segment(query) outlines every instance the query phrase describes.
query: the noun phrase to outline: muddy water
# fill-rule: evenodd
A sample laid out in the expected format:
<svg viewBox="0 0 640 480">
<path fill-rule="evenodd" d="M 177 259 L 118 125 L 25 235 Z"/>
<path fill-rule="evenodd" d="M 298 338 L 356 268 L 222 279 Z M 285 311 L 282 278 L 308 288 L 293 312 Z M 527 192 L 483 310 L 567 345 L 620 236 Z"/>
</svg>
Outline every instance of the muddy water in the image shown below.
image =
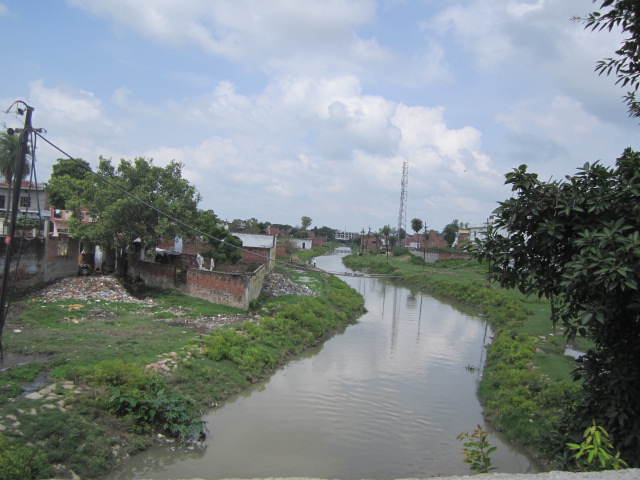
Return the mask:
<svg viewBox="0 0 640 480">
<path fill-rule="evenodd" d="M 279 370 L 267 381 L 232 399 L 206 417 L 210 434 L 202 449 L 155 448 L 129 459 L 122 470 L 110 476 L 108 480 L 133 479 L 304 477 L 347 479 L 383 479 L 472 474 L 462 461 L 461 446 L 455 436 L 483 423 L 481 408 L 475 394 L 480 368 L 484 361 L 484 343 L 488 341 L 486 324 L 480 319 L 425 295 L 417 294 L 382 280 L 363 277 L 343 277 L 346 281 L 364 296 L 368 311 L 357 324 Z M 499 449 L 492 456 L 498 472 L 533 473 L 537 471 L 528 458 L 493 435 L 489 441 Z M 346 272 L 338 254 L 315 259 L 317 267 L 333 272 Z"/>
</svg>

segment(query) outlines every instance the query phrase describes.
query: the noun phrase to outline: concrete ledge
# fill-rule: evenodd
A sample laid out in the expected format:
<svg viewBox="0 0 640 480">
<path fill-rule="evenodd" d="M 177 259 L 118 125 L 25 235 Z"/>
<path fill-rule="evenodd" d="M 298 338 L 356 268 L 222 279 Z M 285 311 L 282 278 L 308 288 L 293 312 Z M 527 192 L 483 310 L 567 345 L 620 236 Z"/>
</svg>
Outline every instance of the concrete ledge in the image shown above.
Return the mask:
<svg viewBox="0 0 640 480">
<path fill-rule="evenodd" d="M 439 480 L 640 480 L 640 469 L 628 469 L 626 470 L 598 472 L 575 473 L 555 471 L 536 474 L 508 474 L 504 473 L 471 475 L 446 477 L 428 477 L 431 479 L 436 478 Z M 285 478 L 277 477 L 270 477 L 259 479 L 238 479 L 230 478 L 224 480 L 332 480 L 330 479 L 325 479 L 302 477 L 289 477 Z M 395 479 L 398 480 L 428 480 L 423 478 L 419 479 L 408 479 Z M 194 478 L 192 479 L 181 479 L 184 480 L 207 480 L 200 478 Z M 377 480 L 375 479 L 361 479 L 364 480 Z"/>
</svg>

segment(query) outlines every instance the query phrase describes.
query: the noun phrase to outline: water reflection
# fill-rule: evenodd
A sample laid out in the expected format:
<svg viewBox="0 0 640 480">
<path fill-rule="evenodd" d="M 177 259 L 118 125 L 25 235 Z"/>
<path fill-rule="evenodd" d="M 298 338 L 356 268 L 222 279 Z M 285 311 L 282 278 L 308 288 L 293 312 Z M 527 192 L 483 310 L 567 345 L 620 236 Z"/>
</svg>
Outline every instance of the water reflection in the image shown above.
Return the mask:
<svg viewBox="0 0 640 480">
<path fill-rule="evenodd" d="M 345 479 L 371 478 L 382 479 L 470 474 L 468 467 L 462 462 L 461 445 L 454 437 L 483 423 L 482 412 L 475 394 L 478 371 L 470 373 L 468 365 L 482 365 L 488 327 L 482 320 L 432 298 L 397 286 L 380 279 L 361 277 L 344 277 L 345 281 L 364 296 L 368 312 L 354 325 L 315 350 L 309 351 L 275 373 L 268 381 L 230 400 L 207 416 L 210 433 L 205 449 L 198 453 L 155 449 L 132 458 L 121 472 L 108 478 L 115 479 L 153 478 L 157 480 L 176 478 L 200 478 L 309 477 Z M 499 472 L 535 472 L 528 459 L 498 439 L 492 438 L 492 443 L 500 447 L 493 457 Z M 317 266 L 328 271 L 345 271 L 340 258 L 334 255 L 316 259 Z"/>
</svg>

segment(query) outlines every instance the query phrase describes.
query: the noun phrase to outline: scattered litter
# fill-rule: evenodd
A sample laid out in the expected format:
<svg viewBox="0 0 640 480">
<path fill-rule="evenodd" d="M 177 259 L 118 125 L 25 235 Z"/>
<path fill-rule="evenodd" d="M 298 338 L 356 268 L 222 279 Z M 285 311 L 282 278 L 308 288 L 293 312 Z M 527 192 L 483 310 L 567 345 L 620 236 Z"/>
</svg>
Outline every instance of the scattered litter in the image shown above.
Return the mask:
<svg viewBox="0 0 640 480">
<path fill-rule="evenodd" d="M 303 285 L 299 285 L 293 282 L 287 277 L 281 274 L 272 273 L 266 276 L 263 285 L 263 291 L 267 297 L 278 297 L 286 295 L 294 295 L 313 296 L 315 295 L 309 287 Z"/>
<path fill-rule="evenodd" d="M 68 277 L 60 280 L 42 289 L 35 294 L 33 300 L 65 300 L 88 301 L 86 300 L 137 303 L 150 303 L 147 301 L 138 299 L 130 295 L 120 283 L 117 278 L 111 275 L 107 276 L 92 276 L 88 277 L 84 276 Z M 79 304 L 69 305 L 69 310 L 77 310 L 84 307 Z"/>
</svg>

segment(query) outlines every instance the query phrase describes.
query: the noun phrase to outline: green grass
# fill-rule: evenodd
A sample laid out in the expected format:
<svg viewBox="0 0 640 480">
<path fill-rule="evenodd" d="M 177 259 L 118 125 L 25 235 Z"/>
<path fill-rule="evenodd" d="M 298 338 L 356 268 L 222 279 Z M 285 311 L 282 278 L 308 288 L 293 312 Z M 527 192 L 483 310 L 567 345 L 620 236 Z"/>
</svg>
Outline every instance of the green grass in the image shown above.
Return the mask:
<svg viewBox="0 0 640 480">
<path fill-rule="evenodd" d="M 203 334 L 196 330 L 155 320 L 245 313 L 240 310 L 192 298 L 173 291 L 146 291 L 143 296 L 153 299 L 153 304 L 111 302 L 34 300 L 15 303 L 11 323 L 6 326 L 3 345 L 7 354 L 37 361 L 6 369 L 0 373 L 0 422 L 8 415 L 16 416 L 21 426 L 0 438 L 8 446 L 0 454 L 0 463 L 20 478 L 52 477 L 52 465 L 61 463 L 65 468 L 55 475 L 66 476 L 71 469 L 82 478 L 94 478 L 107 472 L 116 464 L 118 456 L 132 454 L 152 444 L 157 433 L 183 439 L 203 427 L 199 421 L 201 412 L 266 375 L 297 353 L 323 340 L 356 320 L 364 311 L 362 298 L 342 281 L 322 273 L 282 270 L 308 285 L 319 296 L 309 297 L 291 295 L 280 298 L 259 299 L 255 306 L 261 317 L 259 323 L 237 323 Z M 27 400 L 19 394 L 37 378 L 47 383 L 73 380 L 80 393 L 64 395 L 65 411 L 60 410 L 49 400 Z M 164 377 L 143 368 L 174 351 L 178 362 L 169 376 Z M 60 385 L 57 393 L 67 392 Z M 28 465 L 41 465 L 35 470 Z M 39 455 L 36 460 L 29 452 Z"/>
</svg>

